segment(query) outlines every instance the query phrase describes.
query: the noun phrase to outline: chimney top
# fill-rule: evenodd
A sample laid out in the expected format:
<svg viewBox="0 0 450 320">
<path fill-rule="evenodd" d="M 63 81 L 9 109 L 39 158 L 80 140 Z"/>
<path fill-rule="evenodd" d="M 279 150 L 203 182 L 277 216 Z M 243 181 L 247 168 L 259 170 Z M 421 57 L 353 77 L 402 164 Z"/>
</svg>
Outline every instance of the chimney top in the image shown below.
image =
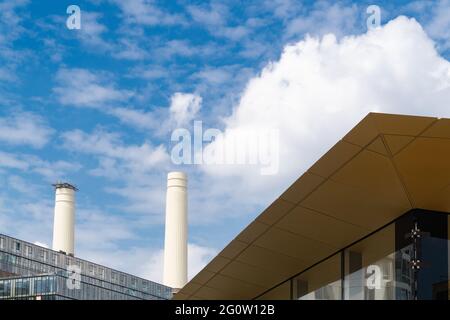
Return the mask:
<svg viewBox="0 0 450 320">
<path fill-rule="evenodd" d="M 55 189 L 64 188 L 70 189 L 76 191 L 78 191 L 78 188 L 75 186 L 69 183 L 63 182 L 65 183 L 61 182 L 57 182 L 57 183 L 51 185 L 55 187 Z"/>
</svg>

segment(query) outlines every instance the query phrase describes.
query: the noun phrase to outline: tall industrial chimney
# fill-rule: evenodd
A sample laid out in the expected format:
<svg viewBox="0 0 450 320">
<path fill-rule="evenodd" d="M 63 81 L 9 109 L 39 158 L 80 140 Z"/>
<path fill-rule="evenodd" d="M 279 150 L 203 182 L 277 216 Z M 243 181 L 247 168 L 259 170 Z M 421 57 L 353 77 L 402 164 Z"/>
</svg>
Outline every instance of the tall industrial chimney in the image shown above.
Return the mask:
<svg viewBox="0 0 450 320">
<path fill-rule="evenodd" d="M 164 270 L 163 281 L 165 285 L 173 288 L 174 293 L 178 292 L 187 282 L 187 192 L 187 175 L 182 172 L 170 172 L 168 175 L 166 203 L 165 243 L 164 258 Z"/>
<path fill-rule="evenodd" d="M 74 233 L 75 211 L 75 193 L 78 189 L 74 186 L 67 183 L 57 183 L 53 185 L 55 188 L 55 203 L 54 218 L 53 241 L 53 250 L 62 251 L 69 255 L 74 255 Z"/>
</svg>

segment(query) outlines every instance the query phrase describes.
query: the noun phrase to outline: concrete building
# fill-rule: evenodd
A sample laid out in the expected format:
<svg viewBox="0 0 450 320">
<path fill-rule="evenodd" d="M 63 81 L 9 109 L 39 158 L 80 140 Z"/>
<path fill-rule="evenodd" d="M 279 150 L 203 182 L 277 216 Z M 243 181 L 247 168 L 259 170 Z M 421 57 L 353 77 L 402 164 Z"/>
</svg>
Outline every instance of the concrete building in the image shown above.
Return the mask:
<svg viewBox="0 0 450 320">
<path fill-rule="evenodd" d="M 175 295 L 175 299 L 355 299 L 449 299 L 450 171 L 450 119 L 370 113 L 284 192 L 217 255 L 212 261 Z"/>
</svg>

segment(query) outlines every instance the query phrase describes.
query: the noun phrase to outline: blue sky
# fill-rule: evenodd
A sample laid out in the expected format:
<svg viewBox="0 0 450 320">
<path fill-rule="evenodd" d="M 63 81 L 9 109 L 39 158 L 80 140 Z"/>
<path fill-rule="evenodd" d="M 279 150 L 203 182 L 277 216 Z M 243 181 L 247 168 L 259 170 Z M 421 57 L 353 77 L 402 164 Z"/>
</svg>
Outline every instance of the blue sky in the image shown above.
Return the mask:
<svg viewBox="0 0 450 320">
<path fill-rule="evenodd" d="M 252 1 L 163 1 L 137 0 L 45 1 L 0 1 L 0 184 L 0 232 L 33 242 L 51 244 L 54 193 L 50 184 L 58 180 L 66 180 L 78 185 L 76 251 L 79 256 L 160 281 L 166 175 L 169 170 L 185 170 L 190 177 L 190 254 L 192 275 L 233 238 L 341 136 L 369 111 L 380 111 L 445 116 L 449 99 L 450 1 L 383 1 L 375 2 L 266 0 Z M 193 120 L 203 120 L 203 126 L 222 130 L 249 125 L 258 128 L 266 126 L 264 115 L 273 115 L 270 119 L 283 133 L 280 154 L 280 174 L 262 177 L 246 166 L 227 169 L 206 169 L 199 165 L 177 166 L 170 159 L 172 130 L 181 127 L 192 130 Z M 381 30 L 366 36 L 366 9 L 371 3 L 381 7 Z M 81 7 L 81 30 L 68 30 L 66 9 L 71 3 Z M 303 89 L 288 91 L 270 86 L 273 77 L 300 84 Z M 338 94 L 341 81 L 362 80 L 345 95 Z M 343 114 L 349 115 L 338 126 L 330 126 L 331 120 Z M 302 64 L 306 61 L 320 66 L 312 73 Z M 330 90 L 329 100 L 317 93 L 325 86 Z M 324 104 L 317 106 L 309 98 L 315 95 Z M 356 48 L 364 48 L 368 54 L 355 53 Z M 425 109 L 407 101 L 419 101 Z M 376 92 L 361 97 L 358 92 Z M 410 89 L 399 86 L 399 78 Z M 334 33 L 334 38 L 321 37 Z"/>
</svg>

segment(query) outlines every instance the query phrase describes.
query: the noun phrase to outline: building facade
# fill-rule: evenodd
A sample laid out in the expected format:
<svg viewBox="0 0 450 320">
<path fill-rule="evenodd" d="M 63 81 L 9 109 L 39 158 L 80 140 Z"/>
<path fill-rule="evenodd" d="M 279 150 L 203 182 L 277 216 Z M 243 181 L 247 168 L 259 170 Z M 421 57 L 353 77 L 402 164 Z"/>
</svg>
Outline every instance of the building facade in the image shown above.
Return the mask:
<svg viewBox="0 0 450 320">
<path fill-rule="evenodd" d="M 93 300 L 162 300 L 171 299 L 173 291 L 169 287 L 100 265 L 23 241 L 4 235 L 0 234 L 0 299 L 66 300 L 70 299 Z"/>
<path fill-rule="evenodd" d="M 449 239 L 448 228 L 450 216 L 446 213 L 423 210 L 412 210 L 391 223 L 318 263 L 279 285 L 259 295 L 256 299 L 341 300 L 447 300 L 449 296 Z"/>
<path fill-rule="evenodd" d="M 303 174 L 233 240 L 173 298 L 178 299 L 279 299 L 374 300 L 410 300 L 449 299 L 450 197 L 450 119 L 372 113 L 367 116 Z"/>
</svg>

